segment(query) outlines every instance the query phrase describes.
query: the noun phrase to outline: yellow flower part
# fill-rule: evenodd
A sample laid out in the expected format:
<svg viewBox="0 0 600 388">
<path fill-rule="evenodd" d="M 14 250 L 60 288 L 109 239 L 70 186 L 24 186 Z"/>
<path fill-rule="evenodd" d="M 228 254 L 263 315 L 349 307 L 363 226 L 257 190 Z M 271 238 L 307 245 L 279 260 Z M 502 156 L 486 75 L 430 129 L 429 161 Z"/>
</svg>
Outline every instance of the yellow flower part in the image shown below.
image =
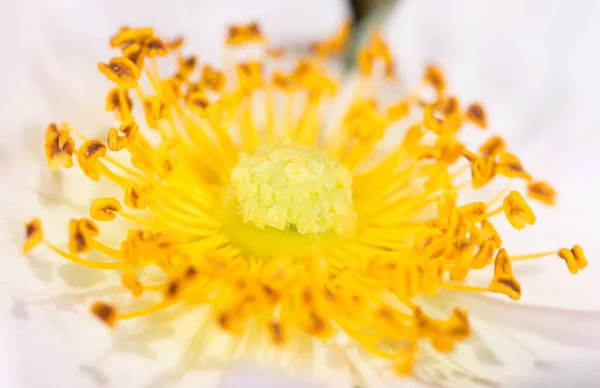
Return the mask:
<svg viewBox="0 0 600 388">
<path fill-rule="evenodd" d="M 497 134 L 472 151 L 459 139 L 464 131 L 480 131 L 488 126 L 485 110 L 480 103 L 462 104 L 448 92 L 448 83 L 440 69 L 429 65 L 419 86 L 412 93 L 384 102 L 373 86 L 394 76 L 393 55 L 379 34 L 357 54 L 359 81 L 349 99 L 338 98 L 344 88 L 328 70 L 328 61 L 343 49 L 350 32 L 348 23 L 329 40 L 313 45 L 314 54 L 293 59 L 269 45 L 257 24 L 231 27 L 227 36 L 224 69 L 215 69 L 181 53 L 182 39 L 166 42 L 150 28 L 122 28 L 109 44 L 122 52 L 97 68 L 112 84 L 106 98 L 106 110 L 114 113 L 116 123 L 102 140 L 92 140 L 64 125 L 50 124 L 46 134 L 46 156 L 51 169 L 72 168 L 74 155 L 80 169 L 93 181 L 109 182 L 121 191 L 120 198 L 108 193 L 90 202 L 89 218 L 72 219 L 66 249 L 44 239 L 40 219 L 26 224 L 25 254 L 40 243 L 66 259 L 86 267 L 118 272 L 123 288 L 131 297 L 154 301 L 140 310 L 128 311 L 105 300 L 93 304 L 92 313 L 110 326 L 179 305 L 205 309 L 214 322 L 233 337 L 242 339 L 258 326 L 276 346 L 284 347 L 297 338 L 326 342 L 343 335 L 377 358 L 389 360 L 390 367 L 402 374 L 411 373 L 423 340 L 440 352 L 448 352 L 471 334 L 467 311 L 457 306 L 448 318 L 429 317 L 415 297 L 435 298 L 440 289 L 500 293 L 518 301 L 522 288 L 512 272 L 512 262 L 557 255 L 574 274 L 588 265 L 581 247 L 513 256 L 505 248 L 494 224 L 507 221 L 518 230 L 537 221 L 533 211 L 516 188 L 508 186 L 494 197 L 465 201 L 465 190 L 475 190 L 501 179 L 527 188 L 529 197 L 553 205 L 556 192 L 545 182 L 534 180 Z M 130 227 L 121 229 L 121 241 L 109 244 L 98 239 L 106 224 L 121 220 Z M 494 266 L 489 284 L 470 284 L 470 271 Z M 169 76 L 159 69 L 170 58 L 178 70 Z M 405 134 L 397 144 L 382 142 L 391 132 Z M 278 66 L 282 59 L 295 64 L 292 69 Z"/>
</svg>

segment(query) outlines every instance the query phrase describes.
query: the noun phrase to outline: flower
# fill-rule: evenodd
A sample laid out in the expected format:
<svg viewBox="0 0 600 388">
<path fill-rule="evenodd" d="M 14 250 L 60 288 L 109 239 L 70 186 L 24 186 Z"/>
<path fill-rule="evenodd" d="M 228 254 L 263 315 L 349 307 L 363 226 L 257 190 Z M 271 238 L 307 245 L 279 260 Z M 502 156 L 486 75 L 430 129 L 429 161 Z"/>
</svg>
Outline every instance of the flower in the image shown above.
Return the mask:
<svg viewBox="0 0 600 388">
<path fill-rule="evenodd" d="M 505 138 L 511 146 L 511 150 L 519 151 L 518 154 L 524 157 L 523 161 L 529 171 L 544 171 L 544 174 L 553 182 L 559 183 L 560 204 L 560 208 L 548 211 L 532 204 L 533 209 L 538 217 L 538 225 L 534 228 L 528 228 L 525 232 L 516 234 L 518 239 L 523 241 L 527 240 L 527 245 L 523 248 L 516 249 L 512 248 L 520 240 L 515 240 L 514 236 L 505 234 L 502 230 L 502 223 L 509 225 L 505 222 L 499 222 L 499 232 L 503 235 L 506 245 L 509 248 L 509 252 L 528 251 L 527 247 L 531 247 L 535 244 L 540 247 L 548 245 L 548 241 L 552 241 L 559 246 L 567 243 L 571 240 L 579 241 L 583 241 L 586 247 L 586 251 L 589 255 L 594 256 L 593 252 L 594 244 L 586 242 L 585 236 L 589 234 L 590 228 L 586 228 L 581 224 L 586 217 L 578 218 L 576 223 L 570 223 L 573 218 L 575 209 L 574 207 L 566 214 L 560 211 L 565 209 L 565 204 L 568 209 L 570 203 L 574 203 L 573 198 L 577 197 L 580 204 L 587 204 L 579 208 L 585 208 L 586 215 L 595 209 L 587 205 L 591 199 L 585 199 L 584 194 L 590 194 L 594 191 L 586 190 L 586 185 L 588 188 L 593 180 L 584 182 L 576 179 L 586 173 L 584 169 L 574 169 L 573 163 L 577 161 L 582 161 L 586 159 L 585 149 L 593 147 L 593 142 L 585 141 L 585 133 L 577 132 L 575 135 L 574 131 L 582 128 L 581 123 L 585 124 L 585 115 L 576 115 L 577 120 L 573 122 L 569 119 L 569 131 L 562 131 L 560 133 L 555 133 L 550 136 L 544 136 L 542 144 L 533 144 L 530 140 L 528 144 L 525 138 L 517 138 L 509 136 Z M 29 316 L 35 319 L 23 320 L 19 321 L 19 324 L 14 326 L 15 332 L 12 338 L 23 337 L 29 338 L 26 342 L 19 340 L 15 345 L 17 351 L 23 354 L 29 348 L 28 356 L 21 356 L 20 362 L 24 364 L 28 370 L 34 369 L 39 372 L 35 374 L 41 382 L 43 375 L 50 376 L 54 375 L 48 375 L 50 369 L 46 367 L 48 358 L 47 354 L 50 350 L 47 345 L 50 341 L 55 345 L 57 352 L 52 351 L 52 355 L 57 355 L 52 359 L 69 360 L 68 354 L 68 350 L 77 348 L 77 359 L 76 364 L 83 362 L 89 362 L 90 358 L 82 354 L 86 352 L 94 352 L 94 349 L 98 349 L 99 343 L 103 339 L 108 340 L 108 335 L 109 331 L 103 334 L 104 329 L 101 325 L 93 320 L 89 320 L 85 312 L 77 315 L 68 312 L 66 313 L 61 309 L 59 312 L 54 305 L 56 299 L 56 306 L 58 306 L 59 298 L 53 298 L 52 295 L 55 294 L 56 287 L 47 287 L 45 291 L 45 295 L 44 299 L 48 299 L 53 304 L 48 306 L 48 303 L 41 304 L 35 303 L 35 309 L 32 302 L 31 308 L 28 302 L 26 313 L 29 309 Z M 539 309 L 532 309 L 527 306 L 527 302 L 531 301 L 531 297 L 536 295 L 536 289 L 545 291 L 537 295 L 544 298 L 539 300 L 544 304 L 551 304 L 553 305 L 560 304 L 562 300 L 568 303 L 574 302 L 570 306 L 579 306 L 582 302 L 591 299 L 584 296 L 595 293 L 583 291 L 581 286 L 585 286 L 585 279 L 592 279 L 593 271 L 593 267 L 585 271 L 583 275 L 575 278 L 563 277 L 562 271 L 558 271 L 557 275 L 554 279 L 555 282 L 560 282 L 561 287 L 550 287 L 547 285 L 554 280 L 548 278 L 548 270 L 555 268 L 561 270 L 561 263 L 557 260 L 543 260 L 537 262 L 532 265 L 519 265 L 514 267 L 518 278 L 524 286 L 523 300 L 519 304 L 499 303 L 490 303 L 489 298 L 482 298 L 481 303 L 483 308 L 478 311 L 472 303 L 467 303 L 461 296 L 461 299 L 452 299 L 451 303 L 466 307 L 470 313 L 470 322 L 476 326 L 474 328 L 475 332 L 474 339 L 478 338 L 477 318 L 482 316 L 484 312 L 486 316 L 493 312 L 495 318 L 500 318 L 501 322 L 506 320 L 506 314 L 523 311 L 531 311 L 524 320 L 516 317 L 519 325 L 527 324 L 529 328 L 538 332 L 548 329 L 548 322 L 557 321 L 564 322 L 565 317 L 562 316 L 559 318 L 555 316 L 549 319 L 544 315 L 539 313 L 548 313 Z M 398 34 L 387 35 L 390 39 L 390 43 L 395 44 L 400 44 L 405 45 L 407 39 L 412 42 L 413 41 L 419 46 L 416 51 L 414 48 L 405 49 L 399 51 L 402 55 L 398 58 L 401 66 L 398 68 L 402 70 L 401 74 L 403 83 L 406 81 L 410 83 L 415 81 L 418 78 L 404 77 L 405 61 L 408 56 L 409 64 L 413 56 L 418 56 L 419 48 L 423 51 L 425 57 L 429 57 L 433 54 L 435 58 L 435 53 L 430 50 L 435 47 L 439 49 L 444 48 L 439 46 L 439 35 L 437 39 L 435 34 L 416 32 L 414 33 L 403 33 L 398 36 Z M 490 98 L 488 91 L 495 93 L 494 85 L 485 82 L 481 82 L 481 78 L 472 78 L 473 70 L 465 70 L 468 75 L 468 80 L 474 82 L 470 85 L 476 85 L 476 91 L 471 95 L 477 95 L 482 97 L 481 101 L 485 101 L 487 106 L 491 107 L 491 128 L 502 128 L 503 137 L 507 130 L 510 130 L 514 127 L 511 125 L 497 125 L 499 120 L 507 118 L 516 118 L 511 112 L 503 112 L 499 109 L 502 105 Z M 22 284 L 26 281 L 34 275 L 24 276 L 19 276 L 14 270 L 18 266 L 27 266 L 31 265 L 35 271 L 35 276 L 45 280 L 49 272 L 43 273 L 37 271 L 41 269 L 43 263 L 47 267 L 48 260 L 41 261 L 37 260 L 41 254 L 49 252 L 45 249 L 35 251 L 37 252 L 28 260 L 7 260 L 7 265 L 14 268 L 5 268 L 4 274 L 8 277 L 11 285 L 17 285 L 15 279 L 19 279 L 18 284 Z M 42 215 L 42 218 L 52 220 L 52 226 L 45 221 L 46 231 L 50 239 L 55 242 L 60 241 L 61 233 L 58 226 L 60 222 L 56 216 L 49 216 L 45 209 L 34 209 L 36 203 L 32 201 L 27 201 L 28 198 L 20 198 L 19 201 L 11 201 L 12 208 L 18 207 L 22 204 L 26 204 L 31 207 L 27 213 Z M 589 343 L 590 334 L 594 334 L 592 330 L 585 331 L 583 326 L 584 320 L 572 316 L 569 324 L 561 325 L 556 329 L 560 329 L 560 333 L 554 332 L 550 337 L 561 340 L 561 336 L 565 334 L 575 335 L 580 338 L 585 338 Z M 148 327 L 148 320 L 137 320 L 124 325 L 119 325 L 116 340 L 113 346 L 118 350 L 125 349 L 124 337 L 122 336 L 131 326 L 134 335 L 138 328 Z M 129 381 L 126 377 L 133 377 L 133 373 L 127 373 L 127 376 L 120 375 L 118 372 L 113 370 L 115 362 L 110 362 L 110 365 L 106 365 L 108 360 L 114 361 L 115 356 L 107 358 L 104 356 L 101 364 L 95 364 L 105 372 L 110 380 L 124 384 Z M 75 124 L 75 127 L 85 129 L 88 134 L 91 122 L 97 123 L 98 118 L 102 117 L 102 114 L 87 115 L 87 121 L 77 123 L 73 118 L 71 113 L 67 115 L 55 112 L 55 118 L 67 117 L 72 124 Z M 98 188 L 98 185 L 91 185 L 82 184 L 78 185 L 69 185 L 70 189 L 63 196 L 55 193 L 55 198 L 61 198 L 61 202 L 65 200 L 72 203 L 76 200 L 75 207 L 81 201 L 80 197 L 73 190 L 73 188 L 89 187 Z M 31 177 L 33 171 L 25 170 L 25 166 L 21 163 L 13 165 L 10 164 L 10 159 L 8 159 L 11 170 L 4 169 L 5 174 L 9 171 L 15 171 L 20 174 L 14 174 L 20 183 L 23 178 Z M 552 145 L 558 143 L 560 137 L 561 149 L 560 155 L 565 156 L 561 158 L 548 158 L 547 155 L 537 155 L 539 158 L 531 158 L 532 155 L 536 155 L 536 148 L 552 150 L 554 155 L 556 150 Z M 459 51 L 460 54 L 456 56 L 459 62 L 461 61 L 461 54 L 463 58 L 459 70 L 465 65 L 472 65 L 477 68 L 485 70 L 489 69 L 489 66 L 478 66 L 479 61 L 476 60 L 477 56 L 464 58 L 465 54 L 469 53 L 464 51 Z M 548 115 L 542 117 L 553 117 L 550 122 L 544 120 L 544 123 L 538 122 L 535 127 L 545 128 L 552 127 L 560 127 L 561 120 L 556 120 L 556 113 L 564 110 L 552 109 L 552 112 L 548 111 Z M 61 318 L 63 327 L 68 327 L 69 337 L 60 339 L 60 333 L 55 332 L 50 336 L 47 328 L 53 328 L 55 318 Z M 85 282 L 93 281 L 90 278 L 102 279 L 99 274 L 107 274 L 107 271 L 80 271 L 77 275 Z M 457 68 L 449 67 L 450 71 L 452 88 L 453 91 L 459 92 L 459 87 L 464 84 L 464 80 L 456 76 Z M 513 91 L 519 89 L 521 95 L 528 95 L 529 88 L 524 86 L 530 84 L 503 82 L 503 86 L 508 86 Z M 490 337 L 492 346 L 494 350 L 499 349 L 504 349 L 507 341 L 506 336 L 503 339 Z M 31 116 L 43 111 L 43 104 L 36 103 L 26 105 L 29 107 L 35 107 L 35 109 L 28 109 L 26 117 L 31 120 Z M 76 266 L 67 264 L 59 268 L 58 275 L 64 276 L 71 285 L 70 279 L 74 279 L 71 272 L 66 278 L 67 271 L 62 271 L 68 268 L 70 272 Z M 449 50 L 442 53 L 442 58 L 438 59 L 438 63 L 443 63 L 445 68 L 447 63 L 453 63 L 447 59 L 452 59 L 449 54 L 455 54 L 457 50 Z M 164 366 L 164 355 L 173 353 L 174 349 L 162 354 L 161 360 L 148 360 L 151 365 L 158 367 Z M 88 89 L 93 80 L 104 81 L 101 77 L 86 77 L 84 82 L 78 83 Z M 70 209 L 65 206 L 61 206 L 60 210 L 56 210 L 55 214 L 61 216 L 65 214 L 73 213 L 73 209 Z M 180 28 L 189 36 L 193 36 L 193 42 L 198 42 L 198 38 L 197 34 L 191 33 L 189 27 L 183 26 Z M 509 74 L 506 73 L 495 77 L 504 81 L 512 80 L 513 72 Z M 535 266 L 536 269 L 541 269 L 544 271 L 543 276 L 532 276 L 531 269 Z M 442 41 L 456 44 L 456 39 L 451 39 L 452 34 L 443 35 Z M 5 149 L 13 149 L 18 145 L 5 139 L 4 146 Z M 437 25 L 443 25 L 439 20 L 435 22 L 435 26 L 427 25 L 425 32 L 436 30 Z M 519 31 L 519 36 L 521 36 L 522 29 L 515 29 L 505 30 L 509 36 L 515 36 L 515 31 Z M 72 96 L 72 89 L 65 86 L 66 91 L 55 97 L 60 97 L 68 95 Z M 70 106 L 70 112 L 77 113 L 81 111 L 80 106 Z M 531 237 L 536 235 L 543 235 L 543 239 L 535 242 L 531 242 Z M 70 61 L 81 57 L 81 50 L 78 50 L 76 56 L 69 54 Z M 88 90 L 85 100 L 87 101 L 89 96 L 100 96 L 102 95 Z M 198 50 L 194 49 L 194 52 L 202 53 L 202 59 L 206 59 L 206 49 Z M 36 355 L 32 354 L 31 349 L 35 349 L 35 353 L 39 354 L 38 358 L 42 364 L 36 366 L 36 359 Z M 31 374 L 27 374 L 22 376 L 24 383 L 31 380 Z M 444 10 L 437 9 L 434 11 L 429 11 L 427 15 L 437 13 L 444 14 Z M 475 273 L 472 271 L 469 275 L 470 281 L 477 280 L 472 275 L 483 275 L 480 273 Z M 414 24 L 419 24 L 418 20 L 426 20 L 423 16 L 417 15 L 415 19 L 418 23 L 412 23 L 414 29 Z M 149 377 L 155 374 L 139 373 L 135 373 L 140 378 L 143 376 Z M 548 228 L 549 224 L 561 225 L 561 228 L 556 227 L 553 231 Z M 73 73 L 72 69 L 69 71 L 61 71 L 62 75 L 69 76 Z M 49 206 L 49 202 L 44 202 L 44 206 L 48 206 L 49 211 L 55 211 L 54 206 Z M 53 364 L 52 371 L 56 374 L 60 373 L 58 368 L 56 368 L 57 364 Z M 15 188 L 14 183 L 3 187 L 8 188 L 9 192 Z M 118 229 L 115 224 L 120 219 L 118 218 L 110 224 L 113 226 L 112 230 Z M 58 361 L 64 362 L 63 371 L 68 362 L 72 367 L 74 359 L 70 361 Z M 72 171 L 65 177 L 70 177 L 74 175 L 78 175 L 78 171 Z M 555 218 L 559 222 L 548 222 L 548 216 Z M 434 300 L 437 308 L 441 295 L 438 295 Z M 469 47 L 473 53 L 478 51 L 477 46 Z M 428 39 L 436 39 L 437 46 L 428 41 Z M 450 360 L 454 360 L 456 352 L 450 353 Z M 496 332 L 495 328 L 487 327 L 486 331 Z M 465 348 L 465 344 L 456 348 L 461 352 Z M 87 213 L 86 206 L 78 212 L 81 213 Z M 80 296 L 89 295 L 93 295 L 93 293 L 78 293 Z M 461 43 L 466 42 L 473 42 L 468 39 L 460 39 Z M 85 44 L 89 47 L 98 47 L 98 44 Z M 543 351 L 544 358 L 552 354 L 545 351 Z M 127 370 L 138 370 L 140 368 L 132 369 L 132 365 L 130 363 Z M 509 39 L 508 42 L 515 46 L 517 42 Z M 13 99 L 5 101 L 5 107 L 7 102 L 10 107 Z M 577 96 L 585 97 L 586 94 L 577 92 Z M 473 371 L 476 366 L 467 365 L 468 368 Z M 477 131 L 470 131 L 467 137 L 473 135 Z M 12 248 L 10 245 L 7 245 L 9 256 Z M 51 235 L 56 229 L 58 238 Z M 465 12 L 462 16 L 472 16 L 469 12 Z M 155 349 L 156 342 L 151 342 L 152 349 Z M 565 97 L 572 95 L 569 93 L 563 93 L 562 96 Z M 565 357 L 565 355 L 561 352 L 560 357 L 562 361 Z M 458 29 L 455 22 L 454 25 L 450 30 Z M 515 99 L 509 97 L 505 101 L 515 101 Z M 180 335 L 186 331 L 178 330 L 176 332 Z M 160 31 L 170 31 L 161 26 Z M 4 113 L 12 112 L 14 109 L 7 109 Z M 97 298 L 99 290 L 96 290 L 94 298 Z M 39 154 L 40 147 L 36 147 L 36 153 Z M 32 141 L 39 138 L 31 135 Z M 495 47 L 498 45 L 493 43 L 488 47 Z M 528 275 L 534 278 L 532 283 L 531 279 L 527 279 Z M 485 136 L 486 132 L 482 131 L 478 133 Z M 573 152 L 574 146 L 577 146 L 577 152 Z M 41 188 L 48 188 L 43 182 Z M 73 373 L 77 373 L 73 367 L 68 372 L 70 373 L 73 368 Z M 60 69 L 68 69 L 63 64 Z M 95 70 L 95 66 L 90 66 L 90 70 Z M 18 156 L 28 156 L 21 152 Z M 46 171 L 43 176 L 51 176 Z M 120 364 L 121 359 L 120 356 L 116 363 Z M 463 25 L 468 29 L 469 22 Z M 8 154 L 4 153 L 3 160 L 8 160 L 4 158 Z M 486 373 L 479 370 L 479 375 Z M 405 26 L 408 23 L 402 22 L 401 25 Z M 461 14 L 460 7 L 456 7 L 459 9 L 458 14 Z M 89 103 L 80 105 L 92 105 L 90 101 Z M 100 104 L 92 104 L 100 108 Z M 23 310 L 19 310 L 19 314 L 23 314 Z M 49 341 L 48 337 L 56 337 Z M 506 361 L 508 358 L 502 358 L 502 361 Z M 83 340 L 77 341 L 78 336 Z M 530 322 L 531 317 L 536 320 Z M 526 107 L 529 103 L 521 105 Z M 469 346 L 471 345 L 473 341 L 469 341 Z M 29 92 L 26 94 L 30 95 L 34 93 Z M 49 101 L 55 100 L 54 96 Z M 52 174 L 52 176 L 57 177 L 57 174 Z M 123 300 L 120 305 L 125 305 Z M 88 38 L 85 42 L 91 42 Z M 586 78 L 592 75 L 588 73 Z M 28 171 L 24 175 L 22 171 Z M 47 197 L 40 199 L 45 201 Z M 79 347 L 79 343 L 85 344 Z M 505 365 L 502 371 L 504 375 Z M 560 233 L 553 233 L 556 231 L 560 231 Z M 588 238 L 588 241 L 593 241 L 592 239 Z M 411 9 L 409 5 L 406 9 Z M 12 156 L 11 152 L 7 156 Z M 559 176 L 562 171 L 563 176 Z M 19 224 L 19 220 L 14 224 Z M 498 322 L 494 320 L 494 325 Z M 566 326 L 563 331 L 562 326 Z M 131 341 L 128 341 L 129 345 L 131 345 Z M 19 362 L 19 358 L 16 358 L 17 362 Z M 182 23 L 186 20 L 181 19 Z M 487 22 L 486 27 L 490 25 Z M 90 63 L 95 61 L 86 61 Z M 523 360 L 525 364 L 528 361 Z M 462 29 L 463 23 L 460 24 Z M 46 357 L 43 356 L 45 351 Z M 487 32 L 486 28 L 483 32 Z M 39 82 L 39 78 L 35 78 Z M 482 91 L 486 91 L 485 95 Z M 103 132 L 107 129 L 103 128 Z M 59 175 L 63 175 L 61 171 Z M 40 313 L 44 314 L 40 317 Z M 59 313 L 57 314 L 49 314 L 51 313 Z M 511 377 L 510 381 L 514 381 Z M 409 384 L 413 384 L 412 380 Z M 565 59 L 569 56 L 564 56 Z M 418 61 L 413 62 L 418 64 Z M 541 133 L 537 132 L 538 136 Z M 427 362 L 430 362 L 430 357 Z M 71 23 L 64 23 L 66 25 Z M 504 63 L 500 61 L 497 63 Z M 498 116 L 500 112 L 502 115 Z M 522 147 L 529 147 L 525 149 Z M 20 210 L 13 210 L 16 212 Z M 106 237 L 105 233 L 102 235 Z M 60 300 L 65 299 L 61 297 Z M 29 344 L 36 344 L 34 345 L 27 345 Z M 470 43 L 466 44 L 470 46 Z M 47 63 L 45 60 L 43 63 Z M 101 138 L 105 135 L 101 135 Z M 37 192 L 33 194 L 37 195 Z M 26 195 L 28 193 L 22 193 Z M 88 274 L 94 276 L 88 276 Z M 570 290 L 567 292 L 564 290 Z M 16 317 L 10 317 L 14 319 Z M 39 319 L 41 317 L 45 319 Z M 443 56 L 445 53 L 446 57 Z M 173 30 L 171 30 L 170 35 Z M 55 98 L 59 100 L 60 98 Z"/>
<path fill-rule="evenodd" d="M 44 238 L 42 223 L 37 218 L 26 224 L 24 254 L 42 244 L 58 255 L 81 266 L 120 273 L 121 287 L 134 299 L 143 299 L 147 305 L 130 311 L 103 298 L 91 306 L 92 313 L 110 327 L 182 305 L 204 311 L 206 325 L 217 324 L 237 347 L 256 330 L 268 335 L 272 347 L 301 342 L 339 343 L 349 339 L 372 357 L 383 359 L 399 374 L 411 374 L 424 343 L 441 352 L 449 352 L 472 333 L 467 311 L 456 306 L 447 317 L 434 317 L 417 304 L 416 296 L 436 297 L 440 289 L 503 294 L 516 301 L 521 297 L 521 286 L 512 271 L 512 262 L 556 256 L 564 260 L 571 274 L 587 267 L 587 261 L 580 245 L 542 253 L 509 254 L 494 224 L 503 215 L 516 230 L 532 226 L 537 219 L 521 192 L 507 186 L 492 196 L 469 202 L 464 193 L 489 186 L 496 178 L 524 186 L 529 197 L 552 205 L 555 192 L 549 184 L 533 178 L 497 134 L 475 149 L 469 149 L 458 134 L 487 128 L 485 108 L 476 102 L 464 105 L 449 93 L 443 72 L 435 66 L 427 66 L 420 87 L 390 102 L 380 101 L 375 84 L 394 77 L 393 56 L 378 33 L 358 52 L 359 78 L 356 89 L 337 115 L 323 115 L 330 100 L 339 98 L 341 84 L 328 73 L 326 62 L 344 47 L 350 28 L 345 24 L 335 36 L 314 45 L 312 54 L 296 61 L 290 70 L 277 67 L 284 54 L 270 46 L 257 23 L 229 27 L 227 39 L 227 59 L 223 72 L 181 53 L 182 39 L 165 40 L 149 27 L 120 29 L 109 41 L 118 53 L 97 68 L 113 85 L 106 95 L 106 110 L 114 113 L 117 124 L 107 131 L 105 140 L 93 140 L 64 124 L 49 124 L 45 139 L 46 158 L 51 169 L 78 167 L 91 181 L 109 180 L 120 194 L 96 197 L 85 217 L 70 220 L 67 250 Z M 487 284 L 469 285 L 469 272 L 493 266 L 493 274 Z M 101 230 L 121 230 L 118 246 L 101 241 Z M 393 131 L 404 133 L 403 139 L 389 149 L 378 146 Z M 160 57 L 174 60 L 177 70 L 169 76 L 160 71 Z M 127 221 L 128 227 L 111 226 L 118 219 Z M 97 252 L 103 259 L 85 256 Z"/>
</svg>

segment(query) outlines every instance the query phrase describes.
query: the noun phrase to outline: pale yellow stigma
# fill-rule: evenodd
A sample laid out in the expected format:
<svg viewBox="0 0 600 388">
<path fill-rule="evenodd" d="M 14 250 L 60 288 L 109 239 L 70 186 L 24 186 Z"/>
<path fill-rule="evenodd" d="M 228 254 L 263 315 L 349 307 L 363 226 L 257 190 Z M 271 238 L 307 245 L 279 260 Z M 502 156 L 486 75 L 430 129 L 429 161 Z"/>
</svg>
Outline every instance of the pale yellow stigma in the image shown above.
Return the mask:
<svg viewBox="0 0 600 388">
<path fill-rule="evenodd" d="M 350 172 L 342 165 L 317 149 L 278 142 L 258 148 L 252 155 L 242 154 L 239 164 L 231 172 L 231 180 L 239 207 L 239 211 L 244 222 L 251 223 L 260 228 L 270 227 L 282 230 L 295 229 L 302 234 L 314 234 L 334 231 L 341 234 L 344 228 L 345 221 L 352 212 L 351 185 L 352 180 Z"/>
</svg>

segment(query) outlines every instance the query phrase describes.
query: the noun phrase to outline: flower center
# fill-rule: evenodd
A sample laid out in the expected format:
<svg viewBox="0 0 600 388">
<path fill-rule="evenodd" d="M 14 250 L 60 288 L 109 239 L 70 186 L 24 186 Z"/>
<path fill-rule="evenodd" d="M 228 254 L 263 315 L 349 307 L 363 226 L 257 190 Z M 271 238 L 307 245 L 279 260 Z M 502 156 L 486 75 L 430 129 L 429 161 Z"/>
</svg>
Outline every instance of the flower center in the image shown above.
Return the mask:
<svg viewBox="0 0 600 388">
<path fill-rule="evenodd" d="M 259 228 L 271 227 L 280 230 L 296 230 L 301 234 L 318 234 L 332 231 L 341 234 L 345 228 L 346 221 L 352 212 L 351 174 L 346 168 L 317 149 L 278 142 L 266 145 L 258 149 L 251 155 L 242 155 L 239 163 L 231 172 L 231 180 L 241 216 L 245 223 L 251 223 Z"/>
</svg>

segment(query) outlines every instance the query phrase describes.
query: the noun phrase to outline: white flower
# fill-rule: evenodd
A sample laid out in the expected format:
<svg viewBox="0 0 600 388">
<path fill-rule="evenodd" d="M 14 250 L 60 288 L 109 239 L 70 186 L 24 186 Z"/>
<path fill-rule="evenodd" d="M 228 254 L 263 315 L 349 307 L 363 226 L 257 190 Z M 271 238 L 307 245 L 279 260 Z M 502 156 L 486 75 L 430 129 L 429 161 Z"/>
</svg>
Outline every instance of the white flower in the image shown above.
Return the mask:
<svg viewBox="0 0 600 388">
<path fill-rule="evenodd" d="M 6 140 L 0 144 L 2 220 L 8 239 L 0 243 L 7 259 L 1 280 L 7 294 L 0 301 L 0 355 L 18 353 L 10 362 L 5 385 L 26 388 L 55 384 L 82 387 L 106 384 L 119 387 L 162 386 L 168 382 L 177 386 L 195 386 L 199 380 L 206 386 L 351 386 L 353 378 L 376 387 L 382 384 L 416 386 L 417 381 L 402 379 L 390 373 L 390 364 L 380 365 L 357 351 L 316 346 L 303 352 L 313 355 L 312 370 L 283 358 L 296 356 L 266 348 L 259 363 L 249 362 L 197 371 L 197 355 L 208 361 L 204 338 L 221 335 L 212 329 L 200 330 L 202 316 L 183 316 L 171 325 L 164 325 L 166 316 L 158 313 L 124 331 L 110 333 L 90 319 L 81 302 L 113 295 L 115 304 L 124 298 L 117 293 L 118 277 L 68 264 L 56 267 L 50 255 L 22 258 L 13 225 L 34 214 L 53 221 L 44 228 L 48 240 L 62 241 L 68 218 L 87 216 L 89 198 L 106 197 L 106 191 L 79 178 L 47 173 L 41 157 L 40 129 L 49 121 L 65 120 L 89 136 L 103 136 L 112 123 L 103 111 L 106 84 L 92 64 L 111 58 L 103 42 L 120 24 L 151 25 L 166 36 L 183 32 L 202 61 L 221 64 L 221 46 L 226 24 L 257 19 L 275 44 L 302 46 L 330 35 L 347 16 L 342 2 L 306 2 L 298 3 L 225 1 L 211 4 L 147 2 L 123 4 L 117 1 L 100 4 L 71 2 L 43 3 L 26 13 L 15 2 L 7 9 L 5 38 L 11 55 L 2 66 L 3 133 Z M 389 19 L 385 33 L 392 47 L 397 49 L 402 81 L 420 80 L 416 69 L 432 59 L 449 70 L 449 82 L 462 101 L 476 99 L 488 106 L 490 129 L 507 134 L 510 150 L 519 151 L 528 170 L 558 185 L 562 207 L 551 211 L 534 207 L 540 227 L 516 234 L 508 227 L 499 229 L 510 252 L 530 252 L 582 243 L 589 258 L 597 252 L 591 221 L 597 219 L 597 210 L 580 204 L 592 204 L 592 169 L 572 164 L 573 158 L 591 167 L 598 158 L 587 112 L 597 90 L 590 88 L 580 89 L 571 74 L 580 74 L 584 85 L 599 77 L 591 70 L 574 73 L 556 64 L 544 67 L 552 51 L 525 34 L 531 30 L 539 34 L 538 41 L 545 42 L 536 24 L 545 25 L 549 33 L 591 11 L 577 8 L 565 18 L 554 17 L 553 9 L 542 7 L 520 19 L 529 8 L 485 7 L 469 1 L 449 6 L 408 1 Z M 461 386 L 499 381 L 515 383 L 535 373 L 539 364 L 581 352 L 555 346 L 558 341 L 577 347 L 598 345 L 598 302 L 589 296 L 597 292 L 593 269 L 576 278 L 565 275 L 564 262 L 548 258 L 514 269 L 523 287 L 523 299 L 517 307 L 500 298 L 483 298 L 455 293 L 441 293 L 432 302 L 422 301 L 434 313 L 457 305 L 469 308 L 473 338 L 445 356 L 424 347 L 414 373 L 419 380 Z M 579 23 L 581 41 L 591 33 L 595 23 Z M 568 66 L 576 67 L 593 58 L 585 51 Z M 118 225 L 105 232 L 117 242 L 124 237 Z M 578 46 L 557 32 L 565 47 L 577 53 Z M 563 69 L 563 79 L 550 94 L 556 76 L 552 69 Z M 514 29 L 496 28 L 492 21 L 498 19 L 509 23 Z M 531 127 L 557 128 L 551 133 L 527 131 Z M 327 194 L 318 201 L 331 201 L 335 210 L 340 202 Z M 522 48 L 514 42 L 516 36 L 531 47 Z M 531 332 L 546 338 L 545 343 L 530 336 Z M 469 273 L 469 284 L 475 284 L 478 277 Z M 271 217 L 269 225 L 278 225 L 281 219 Z M 236 187 L 236 195 L 253 198 Z M 253 214 L 247 217 L 260 221 L 264 216 Z M 318 230 L 333 228 L 325 221 Z M 587 312 L 559 310 L 563 306 Z M 304 220 L 308 218 L 291 216 L 285 220 Z M 302 166 L 294 166 L 297 180 Z M 489 274 L 484 274 L 483 284 L 489 283 Z M 214 356 L 229 354 L 224 348 Z M 65 280 L 71 291 L 62 291 Z M 301 172 L 312 178 L 313 170 Z M 301 225 L 310 232 L 313 225 Z M 513 42 L 502 46 L 493 42 Z"/>
</svg>

